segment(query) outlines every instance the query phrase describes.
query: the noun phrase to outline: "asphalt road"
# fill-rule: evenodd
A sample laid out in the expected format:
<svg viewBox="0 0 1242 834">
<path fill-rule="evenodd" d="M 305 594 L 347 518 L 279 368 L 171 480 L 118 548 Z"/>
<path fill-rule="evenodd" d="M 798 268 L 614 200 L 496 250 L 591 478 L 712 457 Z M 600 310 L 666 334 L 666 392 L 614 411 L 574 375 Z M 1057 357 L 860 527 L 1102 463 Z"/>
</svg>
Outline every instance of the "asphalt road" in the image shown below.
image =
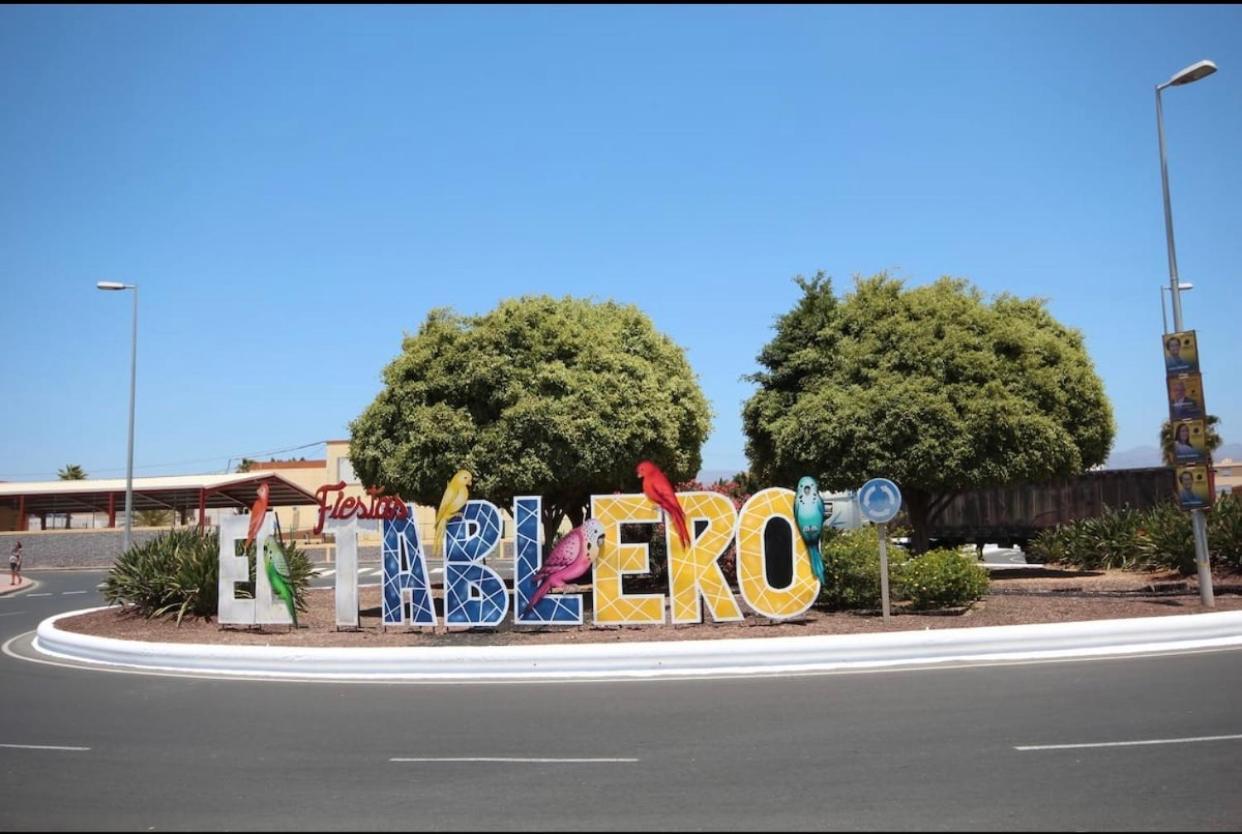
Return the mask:
<svg viewBox="0 0 1242 834">
<path fill-rule="evenodd" d="M 0 714 L 0 829 L 21 829 L 765 829 L 1236 829 L 1242 826 L 1242 651 L 1215 652 L 1119 659 L 775 678 L 578 684 L 402 685 L 243 682 L 86 671 L 0 657 L 4 709 Z M 55 612 L 97 604 L 101 572 L 43 572 L 34 591 L 0 599 L 0 634 L 6 642 Z M 1056 749 L 1017 748 L 1157 740 L 1174 743 Z M 506 756 L 544 761 L 491 761 Z"/>
</svg>

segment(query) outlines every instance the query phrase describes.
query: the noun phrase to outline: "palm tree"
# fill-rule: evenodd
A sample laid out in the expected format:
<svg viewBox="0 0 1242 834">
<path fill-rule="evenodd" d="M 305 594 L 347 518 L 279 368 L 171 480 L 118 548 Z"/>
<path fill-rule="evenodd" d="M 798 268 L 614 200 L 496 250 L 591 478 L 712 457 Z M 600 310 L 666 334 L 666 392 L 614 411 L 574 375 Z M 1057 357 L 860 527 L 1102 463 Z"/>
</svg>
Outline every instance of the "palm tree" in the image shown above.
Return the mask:
<svg viewBox="0 0 1242 834">
<path fill-rule="evenodd" d="M 1175 466 L 1173 443 L 1172 422 L 1164 421 L 1160 433 L 1160 444 L 1163 462 L 1167 466 Z M 1219 418 L 1214 415 L 1207 415 L 1205 422 L 1205 440 L 1206 450 L 1210 456 L 1222 443 L 1222 439 L 1214 427 L 1219 423 Z"/>
<path fill-rule="evenodd" d="M 67 465 L 58 471 L 58 478 L 61 480 L 84 480 L 88 478 L 87 474 L 80 465 Z M 65 513 L 65 529 L 70 528 L 72 513 Z"/>
</svg>

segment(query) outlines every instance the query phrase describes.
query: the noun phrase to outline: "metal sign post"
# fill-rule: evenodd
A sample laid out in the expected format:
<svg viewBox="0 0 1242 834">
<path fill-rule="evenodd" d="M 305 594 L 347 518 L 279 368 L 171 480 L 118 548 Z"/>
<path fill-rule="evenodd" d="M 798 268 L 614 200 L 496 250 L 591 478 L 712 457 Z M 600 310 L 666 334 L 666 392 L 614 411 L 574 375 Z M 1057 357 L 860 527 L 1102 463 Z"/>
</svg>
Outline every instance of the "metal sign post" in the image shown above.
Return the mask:
<svg viewBox="0 0 1242 834">
<path fill-rule="evenodd" d="M 877 525 L 879 540 L 879 549 L 882 609 L 883 618 L 886 622 L 890 616 L 887 523 L 897 515 L 902 503 L 900 489 L 891 481 L 880 477 L 866 482 L 858 493 L 859 507 L 862 515 Z"/>
<path fill-rule="evenodd" d="M 884 620 L 888 621 L 890 617 L 889 576 L 887 540 L 887 524 L 883 523 L 877 525 L 878 532 L 882 606 L 882 615 Z"/>
</svg>

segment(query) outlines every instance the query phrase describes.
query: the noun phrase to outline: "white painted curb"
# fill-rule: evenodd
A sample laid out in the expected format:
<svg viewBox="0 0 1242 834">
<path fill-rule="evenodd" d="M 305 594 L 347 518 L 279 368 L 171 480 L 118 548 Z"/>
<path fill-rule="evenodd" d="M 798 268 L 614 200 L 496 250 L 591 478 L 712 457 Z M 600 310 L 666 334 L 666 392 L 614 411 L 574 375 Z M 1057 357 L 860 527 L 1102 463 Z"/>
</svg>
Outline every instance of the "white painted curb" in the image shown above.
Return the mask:
<svg viewBox="0 0 1242 834">
<path fill-rule="evenodd" d="M 785 674 L 967 662 L 1060 659 L 1242 646 L 1242 611 L 1079 622 L 912 631 L 892 633 L 570 645 L 438 647 L 323 648 L 154 643 L 91 636 L 58 629 L 55 621 L 99 608 L 59 614 L 40 623 L 33 646 L 47 656 L 138 670 L 281 679 L 384 681 L 516 681 L 582 679 L 642 679 L 734 675 Z"/>
</svg>

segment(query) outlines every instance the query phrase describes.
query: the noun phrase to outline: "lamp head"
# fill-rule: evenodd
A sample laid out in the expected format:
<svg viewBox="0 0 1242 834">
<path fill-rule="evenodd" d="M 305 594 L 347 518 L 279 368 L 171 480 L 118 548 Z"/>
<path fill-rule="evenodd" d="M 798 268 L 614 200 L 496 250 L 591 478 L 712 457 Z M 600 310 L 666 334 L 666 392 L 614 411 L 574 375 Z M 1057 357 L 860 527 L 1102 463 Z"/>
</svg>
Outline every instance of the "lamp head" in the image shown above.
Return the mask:
<svg viewBox="0 0 1242 834">
<path fill-rule="evenodd" d="M 1218 69 L 1212 60 L 1202 60 L 1183 69 L 1174 75 L 1164 86 L 1178 86 L 1194 82 L 1214 73 Z"/>
<path fill-rule="evenodd" d="M 96 284 L 98 290 L 117 291 L 127 289 L 128 285 L 119 282 L 101 281 Z"/>
</svg>

